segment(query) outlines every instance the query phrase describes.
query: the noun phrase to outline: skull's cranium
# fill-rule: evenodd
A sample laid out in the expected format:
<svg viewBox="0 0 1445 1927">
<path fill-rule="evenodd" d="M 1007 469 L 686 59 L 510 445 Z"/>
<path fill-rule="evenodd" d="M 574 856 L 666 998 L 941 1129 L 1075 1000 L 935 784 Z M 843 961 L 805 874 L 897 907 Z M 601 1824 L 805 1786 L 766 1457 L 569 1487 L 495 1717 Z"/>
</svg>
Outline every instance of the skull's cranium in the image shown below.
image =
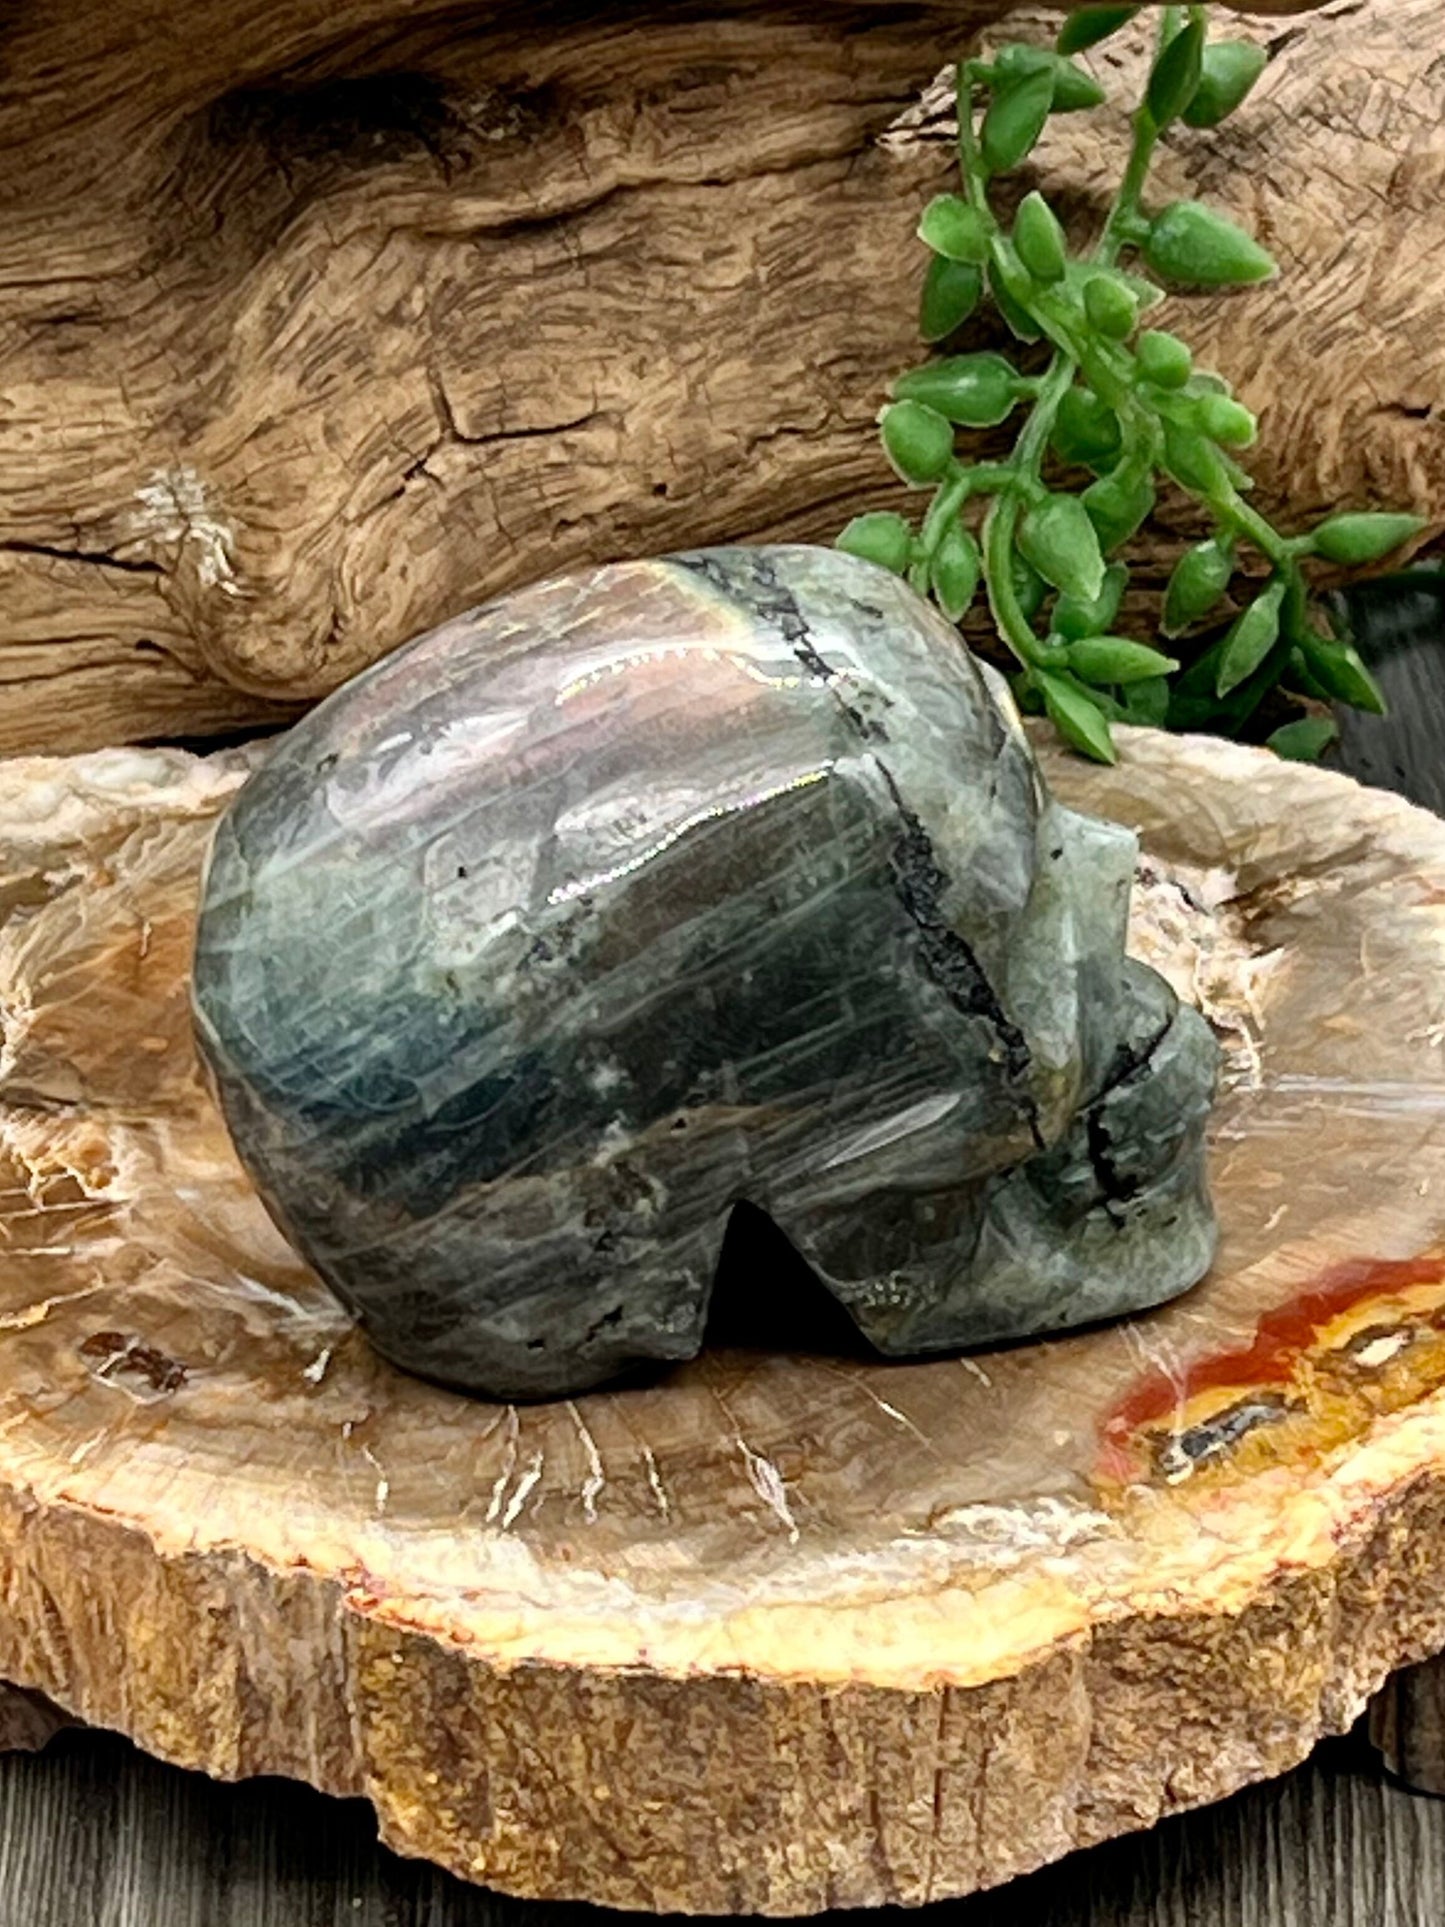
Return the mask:
<svg viewBox="0 0 1445 1927">
<path fill-rule="evenodd" d="M 727 1215 L 744 1198 L 768 1213 L 880 1353 L 905 1357 L 1073 1325 L 1163 1301 L 1200 1277 L 1214 1249 L 1201 1146 L 1217 1057 L 1207 1026 L 1122 950 L 1135 840 L 1049 800 L 1000 679 L 894 577 L 840 554 L 801 547 L 723 550 L 594 570 L 504 598 L 417 641 L 339 692 L 287 735 L 218 828 L 197 942 L 197 1024 L 237 1145 L 279 1222 L 396 1363 L 471 1390 L 502 1396 L 566 1395 L 643 1359 L 682 1360 L 699 1350 Z"/>
</svg>

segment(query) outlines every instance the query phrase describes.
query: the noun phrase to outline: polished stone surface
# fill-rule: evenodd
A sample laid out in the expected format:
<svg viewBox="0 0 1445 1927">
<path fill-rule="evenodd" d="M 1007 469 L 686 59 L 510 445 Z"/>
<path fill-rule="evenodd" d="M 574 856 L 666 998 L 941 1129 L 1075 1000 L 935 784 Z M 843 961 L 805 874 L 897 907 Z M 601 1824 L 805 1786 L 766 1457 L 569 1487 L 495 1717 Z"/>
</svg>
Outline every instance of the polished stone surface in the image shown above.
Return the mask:
<svg viewBox="0 0 1445 1927">
<path fill-rule="evenodd" d="M 601 569 L 518 593 L 445 625 L 338 692 L 281 741 L 220 824 L 209 869 L 195 958 L 196 1022 L 236 1143 L 278 1222 L 395 1362 L 466 1389 L 507 1397 L 562 1395 L 700 1349 L 724 1226 L 740 1198 L 768 1213 L 877 1351 L 900 1358 L 1084 1323 L 1164 1301 L 1202 1276 L 1214 1246 L 1201 1149 L 1217 1054 L 1207 1025 L 1123 949 L 1135 838 L 1050 801 L 998 677 L 965 654 L 954 632 L 890 575 L 827 550 L 730 549 Z"/>
</svg>

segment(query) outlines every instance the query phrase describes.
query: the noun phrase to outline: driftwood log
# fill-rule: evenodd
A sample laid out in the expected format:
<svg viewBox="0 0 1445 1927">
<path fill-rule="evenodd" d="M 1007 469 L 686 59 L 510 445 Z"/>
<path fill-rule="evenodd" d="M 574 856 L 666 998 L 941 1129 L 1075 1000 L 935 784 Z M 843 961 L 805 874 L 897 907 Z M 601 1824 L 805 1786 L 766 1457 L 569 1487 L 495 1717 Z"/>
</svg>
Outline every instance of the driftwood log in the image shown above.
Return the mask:
<svg viewBox="0 0 1445 1927">
<path fill-rule="evenodd" d="M 914 358 L 915 214 L 949 166 L 948 131 L 932 76 L 998 5 L 947 0 L 644 6 L 291 0 L 255 7 L 136 0 L 17 0 L 0 36 L 0 752 L 203 735 L 277 722 L 394 645 L 486 595 L 580 562 L 728 539 L 830 537 L 851 512 L 895 496 L 871 427 L 886 378 Z M 1247 216 L 1283 262 L 1280 283 L 1242 297 L 1191 302 L 1187 330 L 1266 413 L 1260 499 L 1308 514 L 1339 503 L 1412 505 L 1439 520 L 1445 503 L 1445 343 L 1436 294 L 1445 265 L 1445 88 L 1438 0 L 1335 0 L 1310 17 L 1247 23 L 1276 56 L 1250 107 L 1224 132 L 1170 136 L 1160 191 L 1198 190 Z M 1118 171 L 1123 108 L 1060 122 L 1040 151 L 1040 169 L 1085 225 Z M 1167 507 L 1150 536 L 1153 583 L 1184 532 Z M 1102 75 L 1136 79 L 1140 55 L 1122 43 L 1096 56 Z"/>
<path fill-rule="evenodd" d="M 1219 1026 L 1229 1068 L 1212 1151 L 1224 1246 L 1208 1282 L 1165 1312 L 1056 1341 L 915 1366 L 737 1348 L 712 1351 L 658 1384 L 525 1409 L 464 1400 L 385 1367 L 280 1242 L 239 1170 L 194 1064 L 185 985 L 199 864 L 212 818 L 244 774 L 244 758 L 133 750 L 0 764 L 0 1239 L 0 1677 L 212 1775 L 279 1772 L 372 1800 L 391 1843 L 507 1890 L 645 1908 L 790 1912 L 960 1894 L 1285 1768 L 1352 1719 L 1389 1670 L 1445 1643 L 1445 824 L 1393 798 L 1250 750 L 1141 734 L 1112 773 L 1053 756 L 1049 773 L 1066 797 L 1141 825 L 1145 849 L 1133 939 Z"/>
</svg>

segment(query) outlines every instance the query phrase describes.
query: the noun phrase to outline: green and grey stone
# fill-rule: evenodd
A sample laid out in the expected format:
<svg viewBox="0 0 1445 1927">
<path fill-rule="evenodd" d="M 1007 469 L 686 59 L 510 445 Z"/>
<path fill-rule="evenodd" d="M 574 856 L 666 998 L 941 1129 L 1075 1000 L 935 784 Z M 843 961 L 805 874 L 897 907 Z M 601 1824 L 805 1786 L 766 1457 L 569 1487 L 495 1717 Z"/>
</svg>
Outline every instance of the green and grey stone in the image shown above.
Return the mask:
<svg viewBox="0 0 1445 1927">
<path fill-rule="evenodd" d="M 579 573 L 506 597 L 426 635 L 335 694 L 284 738 L 218 827 L 194 959 L 197 1027 L 237 1146 L 280 1225 L 398 1365 L 493 1397 L 565 1396 L 647 1361 L 683 1360 L 700 1349 L 727 1217 L 740 1200 L 766 1211 L 879 1353 L 905 1358 L 1068 1327 L 1164 1301 L 1203 1275 L 1215 1245 L 1202 1150 L 1217 1054 L 1205 1023 L 1123 950 L 1135 839 L 1050 800 L 1000 678 L 964 651 L 955 632 L 892 575 L 834 551 L 787 547 L 712 551 Z"/>
</svg>

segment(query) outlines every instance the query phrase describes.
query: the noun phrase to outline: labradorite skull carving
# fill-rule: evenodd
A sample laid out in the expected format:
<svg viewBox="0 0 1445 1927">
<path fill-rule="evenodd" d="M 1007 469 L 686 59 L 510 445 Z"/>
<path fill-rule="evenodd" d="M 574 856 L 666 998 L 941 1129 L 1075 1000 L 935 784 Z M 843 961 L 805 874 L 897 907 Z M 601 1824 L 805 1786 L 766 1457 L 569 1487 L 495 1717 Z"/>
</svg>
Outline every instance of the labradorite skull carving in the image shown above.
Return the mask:
<svg viewBox="0 0 1445 1927">
<path fill-rule="evenodd" d="M 419 639 L 334 695 L 284 738 L 220 823 L 206 885 L 194 970 L 198 1031 L 239 1150 L 279 1223 L 397 1364 L 487 1395 L 548 1397 L 597 1385 L 639 1360 L 683 1360 L 699 1350 L 726 1219 L 739 1199 L 766 1211 L 879 1353 L 908 1357 L 1087 1322 L 1163 1301 L 1203 1275 L 1214 1245 L 1201 1148 L 1217 1053 L 1204 1022 L 1123 951 L 1134 838 L 1050 800 L 1000 679 L 897 579 L 842 554 L 795 547 L 713 551 L 580 573 L 502 599 Z"/>
</svg>

